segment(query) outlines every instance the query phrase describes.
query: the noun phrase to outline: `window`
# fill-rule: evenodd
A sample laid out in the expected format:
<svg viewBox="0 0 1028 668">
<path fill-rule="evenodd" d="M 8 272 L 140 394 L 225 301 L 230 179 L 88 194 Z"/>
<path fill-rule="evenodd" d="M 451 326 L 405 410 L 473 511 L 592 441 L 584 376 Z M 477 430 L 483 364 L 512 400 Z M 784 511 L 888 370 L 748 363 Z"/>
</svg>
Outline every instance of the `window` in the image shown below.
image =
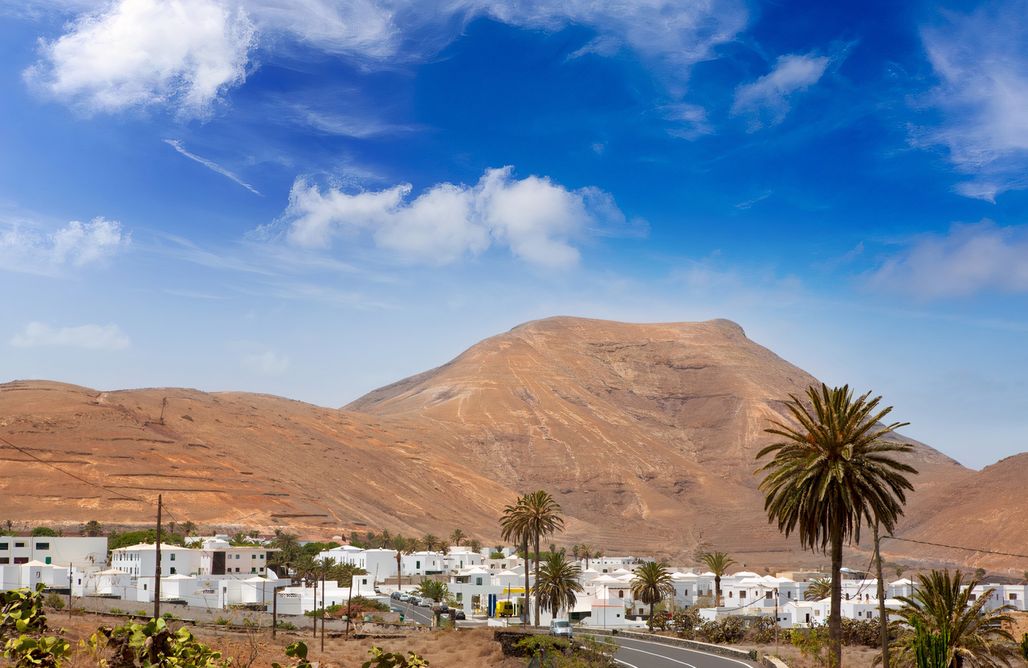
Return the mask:
<svg viewBox="0 0 1028 668">
<path fill-rule="evenodd" d="M 175 575 L 176 573 L 177 572 L 175 567 L 171 567 L 170 569 L 170 573 L 171 575 Z"/>
<path fill-rule="evenodd" d="M 15 557 L 14 560 L 14 564 L 25 564 L 29 562 L 28 557 Z"/>
<path fill-rule="evenodd" d="M 35 549 L 40 550 L 49 550 L 50 546 L 49 542 L 37 542 L 35 545 Z"/>
<path fill-rule="evenodd" d="M 253 566 L 250 570 L 251 573 L 256 573 L 256 568 L 254 567 Z"/>
<path fill-rule="evenodd" d="M 8 557 L 0 557 L 0 565 L 9 564 L 10 562 L 10 558 Z"/>
<path fill-rule="evenodd" d="M 740 591 L 740 595 L 739 598 L 742 599 L 746 598 L 747 596 L 747 592 L 745 591 Z"/>
<path fill-rule="evenodd" d="M 790 591 L 788 593 L 787 591 L 787 596 L 790 600 L 792 597 L 792 592 Z"/>
<path fill-rule="evenodd" d="M 771 591 L 767 591 L 765 594 L 765 599 L 770 600 L 773 598 L 773 592 Z"/>
<path fill-rule="evenodd" d="M 1009 593 L 1009 600 L 1018 600 L 1017 598 L 1017 594 L 1015 593 Z"/>
<path fill-rule="evenodd" d="M 734 593 L 733 591 L 729 591 L 728 596 L 729 598 L 733 598 L 734 597 Z"/>
<path fill-rule="evenodd" d="M 256 559 L 257 557 L 257 555 L 255 554 L 251 554 L 251 559 Z"/>
<path fill-rule="evenodd" d="M 24 548 L 25 546 L 25 542 L 15 542 L 15 548 Z"/>
<path fill-rule="evenodd" d="M 972 594 L 969 595 L 969 599 L 970 601 L 974 601 L 977 599 L 977 595 L 972 593 Z"/>
<path fill-rule="evenodd" d="M 0 550 L 8 550 L 9 548 L 9 543 L 0 543 Z"/>
<path fill-rule="evenodd" d="M 618 593 L 618 598 L 624 599 L 624 592 L 623 590 L 619 590 Z"/>
<path fill-rule="evenodd" d="M 171 553 L 170 555 L 170 559 L 171 561 L 175 561 L 176 559 L 176 555 L 175 553 Z"/>
<path fill-rule="evenodd" d="M 236 554 L 235 557 L 236 560 L 240 559 L 240 555 L 238 554 Z"/>
</svg>

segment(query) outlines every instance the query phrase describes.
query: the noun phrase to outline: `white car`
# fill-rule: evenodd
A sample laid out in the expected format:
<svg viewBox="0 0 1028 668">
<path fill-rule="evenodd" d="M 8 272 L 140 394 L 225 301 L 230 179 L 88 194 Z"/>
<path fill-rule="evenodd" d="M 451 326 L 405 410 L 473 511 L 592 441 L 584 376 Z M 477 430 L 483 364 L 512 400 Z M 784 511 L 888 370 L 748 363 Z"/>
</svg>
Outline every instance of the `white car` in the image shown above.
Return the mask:
<svg viewBox="0 0 1028 668">
<path fill-rule="evenodd" d="M 570 640 L 573 636 L 572 627 L 568 620 L 553 620 L 550 625 L 549 632 L 551 636 L 562 637 L 566 638 Z"/>
</svg>

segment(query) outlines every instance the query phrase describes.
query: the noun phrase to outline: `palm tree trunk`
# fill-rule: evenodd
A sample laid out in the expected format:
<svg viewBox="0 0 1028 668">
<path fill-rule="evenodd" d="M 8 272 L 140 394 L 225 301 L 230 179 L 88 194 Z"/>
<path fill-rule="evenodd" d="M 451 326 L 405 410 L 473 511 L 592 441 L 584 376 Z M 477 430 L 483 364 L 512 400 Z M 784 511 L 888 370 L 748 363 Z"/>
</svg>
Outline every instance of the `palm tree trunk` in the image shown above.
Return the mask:
<svg viewBox="0 0 1028 668">
<path fill-rule="evenodd" d="M 882 659 L 882 668 L 889 668 L 890 664 L 889 649 L 888 617 L 885 602 L 885 586 L 883 576 L 883 571 L 880 547 L 879 523 L 875 522 L 873 526 L 874 534 L 874 538 L 877 582 L 877 595 L 879 602 L 880 626 L 881 653 Z"/>
<path fill-rule="evenodd" d="M 830 539 L 831 545 L 831 566 L 832 570 L 831 593 L 831 605 L 829 619 L 829 668 L 841 668 L 842 641 L 841 634 L 841 575 L 843 542 L 842 527 L 836 519 L 836 523 L 832 526 Z"/>
<path fill-rule="evenodd" d="M 722 594 L 721 585 L 721 579 L 720 575 L 715 575 L 715 607 L 717 608 L 721 607 L 721 598 Z"/>
<path fill-rule="evenodd" d="M 401 573 L 402 575 L 401 558 L 401 554 L 399 550 L 397 550 L 397 565 L 398 573 L 397 571 L 398 590 L 402 589 L 402 580 Z"/>
<path fill-rule="evenodd" d="M 530 598 L 529 575 L 529 560 L 528 541 L 526 536 L 523 542 L 523 548 L 525 572 L 525 588 L 523 616 L 523 622 L 525 627 L 527 627 L 529 623 L 529 602 Z"/>
<path fill-rule="evenodd" d="M 649 629 L 652 634 L 654 628 L 653 623 L 654 609 L 655 605 L 652 601 L 650 604 L 649 625 Z"/>
<path fill-rule="evenodd" d="M 534 569 L 536 588 L 535 594 L 536 602 L 534 621 L 536 627 L 540 626 L 540 605 L 541 601 L 540 596 L 540 591 L 538 587 L 539 577 L 540 543 L 540 535 L 536 533 L 535 540 L 535 560 Z"/>
</svg>

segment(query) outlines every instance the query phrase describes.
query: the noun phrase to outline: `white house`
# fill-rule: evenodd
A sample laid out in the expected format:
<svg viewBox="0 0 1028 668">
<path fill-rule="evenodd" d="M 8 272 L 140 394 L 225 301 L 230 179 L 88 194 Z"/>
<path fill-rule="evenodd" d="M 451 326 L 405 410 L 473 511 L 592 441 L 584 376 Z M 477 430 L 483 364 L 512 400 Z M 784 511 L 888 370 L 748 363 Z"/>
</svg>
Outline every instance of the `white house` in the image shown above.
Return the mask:
<svg viewBox="0 0 1028 668">
<path fill-rule="evenodd" d="M 111 568 L 140 577 L 147 577 L 152 580 L 156 569 L 156 544 L 141 543 L 132 546 L 111 550 Z M 180 574 L 189 575 L 200 573 L 202 551 L 175 545 L 161 544 L 161 576 Z"/>
<path fill-rule="evenodd" d="M 402 571 L 402 576 L 420 576 L 438 574 L 444 573 L 447 569 L 444 562 L 444 558 L 441 552 L 418 551 L 410 554 L 405 554 L 401 556 Z"/>
<path fill-rule="evenodd" d="M 63 566 L 72 565 L 85 571 L 102 570 L 106 564 L 108 543 L 106 537 L 40 537 L 0 536 L 0 566 L 24 564 L 33 561 Z"/>
</svg>

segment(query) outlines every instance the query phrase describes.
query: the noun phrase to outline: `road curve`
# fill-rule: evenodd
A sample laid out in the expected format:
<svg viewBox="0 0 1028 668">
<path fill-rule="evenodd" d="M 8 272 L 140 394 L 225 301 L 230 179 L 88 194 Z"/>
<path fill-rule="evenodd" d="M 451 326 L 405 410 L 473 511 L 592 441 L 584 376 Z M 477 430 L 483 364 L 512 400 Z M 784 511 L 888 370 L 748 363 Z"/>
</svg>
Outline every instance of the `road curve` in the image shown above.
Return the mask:
<svg viewBox="0 0 1028 668">
<path fill-rule="evenodd" d="M 434 614 L 430 609 L 393 599 L 390 599 L 389 604 L 392 610 L 403 613 L 406 619 L 409 619 L 421 625 L 432 626 L 434 621 Z"/>
<path fill-rule="evenodd" d="M 685 665 L 691 668 L 755 668 L 757 664 L 745 660 L 726 657 L 649 640 L 594 634 L 583 631 L 577 631 L 575 637 L 611 638 L 620 647 L 614 657 L 620 665 L 630 668 L 680 668 Z"/>
</svg>

